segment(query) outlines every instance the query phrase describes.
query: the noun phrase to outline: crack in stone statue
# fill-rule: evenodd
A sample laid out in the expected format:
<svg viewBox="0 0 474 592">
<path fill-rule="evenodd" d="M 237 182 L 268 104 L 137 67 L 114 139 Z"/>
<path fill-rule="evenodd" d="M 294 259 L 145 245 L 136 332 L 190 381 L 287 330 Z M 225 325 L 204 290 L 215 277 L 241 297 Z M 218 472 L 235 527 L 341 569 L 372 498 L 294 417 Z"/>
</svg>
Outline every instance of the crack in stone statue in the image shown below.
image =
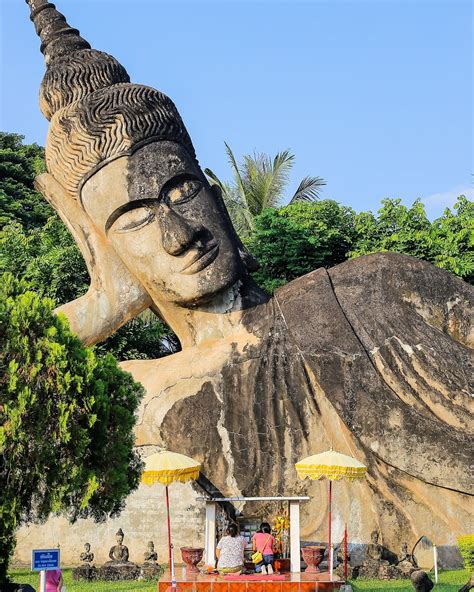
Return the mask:
<svg viewBox="0 0 474 592">
<path fill-rule="evenodd" d="M 131 82 L 124 68 L 112 56 L 93 49 L 46 0 L 27 0 L 48 66 L 40 90 L 40 107 L 50 123 L 46 146 L 47 173 L 38 177 L 37 185 L 71 231 L 87 263 L 92 283 L 86 295 L 59 308 L 85 344 L 98 343 L 148 307 L 173 327 L 183 351 L 161 360 L 128 361 L 122 364 L 147 389 L 137 430 L 137 444 L 166 446 L 200 459 L 205 474 L 225 493 L 255 495 L 309 492 L 315 498 L 308 515 L 317 523 L 325 516 L 318 483 L 298 482 L 293 465 L 297 459 L 333 445 L 360 459 L 369 466 L 367 482 L 338 488 L 350 502 L 359 535 L 365 539 L 374 527 L 382 530 L 391 546 L 425 532 L 450 544 L 467 521 L 473 484 L 470 459 L 472 424 L 472 287 L 457 278 L 418 259 L 391 253 L 362 257 L 328 270 L 319 269 L 281 288 L 270 298 L 255 285 L 250 275 L 256 264 L 235 233 L 217 186 L 210 186 L 198 164 L 190 137 L 173 102 L 159 91 Z"/>
</svg>

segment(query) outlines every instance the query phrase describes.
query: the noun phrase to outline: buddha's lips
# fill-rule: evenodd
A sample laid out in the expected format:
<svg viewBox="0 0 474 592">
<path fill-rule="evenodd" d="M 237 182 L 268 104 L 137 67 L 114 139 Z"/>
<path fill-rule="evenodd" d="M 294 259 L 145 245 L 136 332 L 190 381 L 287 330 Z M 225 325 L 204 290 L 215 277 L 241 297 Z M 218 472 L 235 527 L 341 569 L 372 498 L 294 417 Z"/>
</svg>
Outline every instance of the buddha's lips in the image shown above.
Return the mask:
<svg viewBox="0 0 474 592">
<path fill-rule="evenodd" d="M 205 251 L 199 250 L 190 262 L 182 268 L 181 273 L 188 275 L 194 274 L 202 270 L 210 264 L 217 257 L 219 250 L 219 245 L 213 241 L 208 247 Z"/>
</svg>

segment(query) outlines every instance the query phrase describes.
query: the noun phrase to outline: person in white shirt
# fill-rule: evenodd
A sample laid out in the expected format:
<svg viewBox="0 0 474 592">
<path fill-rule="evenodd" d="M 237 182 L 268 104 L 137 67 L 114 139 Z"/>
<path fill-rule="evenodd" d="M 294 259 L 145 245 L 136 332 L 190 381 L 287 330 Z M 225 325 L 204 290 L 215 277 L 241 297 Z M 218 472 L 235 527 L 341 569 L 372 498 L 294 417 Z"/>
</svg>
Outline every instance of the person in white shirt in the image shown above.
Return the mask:
<svg viewBox="0 0 474 592">
<path fill-rule="evenodd" d="M 227 535 L 222 537 L 217 546 L 216 552 L 217 560 L 218 558 L 217 569 L 220 574 L 233 573 L 241 573 L 244 568 L 244 550 L 246 546 L 246 541 L 244 537 L 238 535 L 238 528 L 236 524 L 232 523 L 227 527 Z"/>
</svg>

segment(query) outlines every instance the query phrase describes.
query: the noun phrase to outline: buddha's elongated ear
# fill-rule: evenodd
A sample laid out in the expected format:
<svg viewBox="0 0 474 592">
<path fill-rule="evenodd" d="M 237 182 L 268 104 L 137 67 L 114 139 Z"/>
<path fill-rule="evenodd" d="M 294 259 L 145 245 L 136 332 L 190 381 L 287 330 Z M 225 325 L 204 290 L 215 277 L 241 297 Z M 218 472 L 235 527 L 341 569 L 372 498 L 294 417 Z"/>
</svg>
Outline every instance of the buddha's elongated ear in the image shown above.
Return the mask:
<svg viewBox="0 0 474 592">
<path fill-rule="evenodd" d="M 87 229 L 92 226 L 92 222 L 89 218 L 76 199 L 49 173 L 44 173 L 36 177 L 34 184 L 36 188 L 57 212 L 69 230 L 78 246 L 85 261 L 93 285 L 94 282 L 94 270 L 95 264 L 93 254 L 93 248 L 91 244 Z"/>
<path fill-rule="evenodd" d="M 238 235 L 234 227 L 224 202 L 221 189 L 217 184 L 211 185 L 211 189 L 217 201 L 225 219 L 226 223 L 233 234 L 233 237 L 238 249 L 242 261 L 247 270 L 251 272 L 257 271 L 260 267 L 259 263 L 247 249 Z"/>
<path fill-rule="evenodd" d="M 64 313 L 68 319 L 72 330 L 76 333 L 84 344 L 89 345 L 102 341 L 112 334 L 126 322 L 151 306 L 152 300 L 141 284 L 128 270 L 106 238 L 97 228 L 78 202 L 52 175 L 45 173 L 36 178 L 35 186 L 55 209 L 70 231 L 79 248 L 88 268 L 91 284 L 87 294 L 58 308 L 56 312 Z"/>
</svg>

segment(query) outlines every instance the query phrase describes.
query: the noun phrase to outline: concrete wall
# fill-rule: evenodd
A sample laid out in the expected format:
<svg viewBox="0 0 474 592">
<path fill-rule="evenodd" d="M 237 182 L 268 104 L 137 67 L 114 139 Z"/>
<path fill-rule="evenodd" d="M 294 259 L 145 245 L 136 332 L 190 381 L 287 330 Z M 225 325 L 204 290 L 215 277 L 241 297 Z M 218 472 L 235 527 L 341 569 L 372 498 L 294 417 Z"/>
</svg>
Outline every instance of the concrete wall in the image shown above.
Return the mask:
<svg viewBox="0 0 474 592">
<path fill-rule="evenodd" d="M 118 518 L 110 519 L 103 523 L 97 524 L 90 520 L 80 520 L 71 526 L 66 519 L 61 517 L 51 517 L 44 525 L 34 525 L 20 528 L 17 537 L 17 545 L 14 563 L 31 564 L 31 549 L 55 547 L 59 544 L 61 549 L 61 561 L 64 566 L 80 564 L 79 557 L 85 542 L 90 542 L 97 566 L 108 560 L 109 548 L 115 544 L 115 533 L 121 527 L 125 534 L 124 544 L 129 548 L 130 561 L 142 563 L 147 542 L 153 539 L 160 563 L 168 561 L 165 492 L 164 486 L 156 484 L 152 486 L 141 485 L 138 490 L 129 496 L 126 508 Z M 171 523 L 176 563 L 182 563 L 179 546 L 204 546 L 205 507 L 203 503 L 194 501 L 202 492 L 196 485 L 176 483 L 170 486 Z"/>
</svg>

